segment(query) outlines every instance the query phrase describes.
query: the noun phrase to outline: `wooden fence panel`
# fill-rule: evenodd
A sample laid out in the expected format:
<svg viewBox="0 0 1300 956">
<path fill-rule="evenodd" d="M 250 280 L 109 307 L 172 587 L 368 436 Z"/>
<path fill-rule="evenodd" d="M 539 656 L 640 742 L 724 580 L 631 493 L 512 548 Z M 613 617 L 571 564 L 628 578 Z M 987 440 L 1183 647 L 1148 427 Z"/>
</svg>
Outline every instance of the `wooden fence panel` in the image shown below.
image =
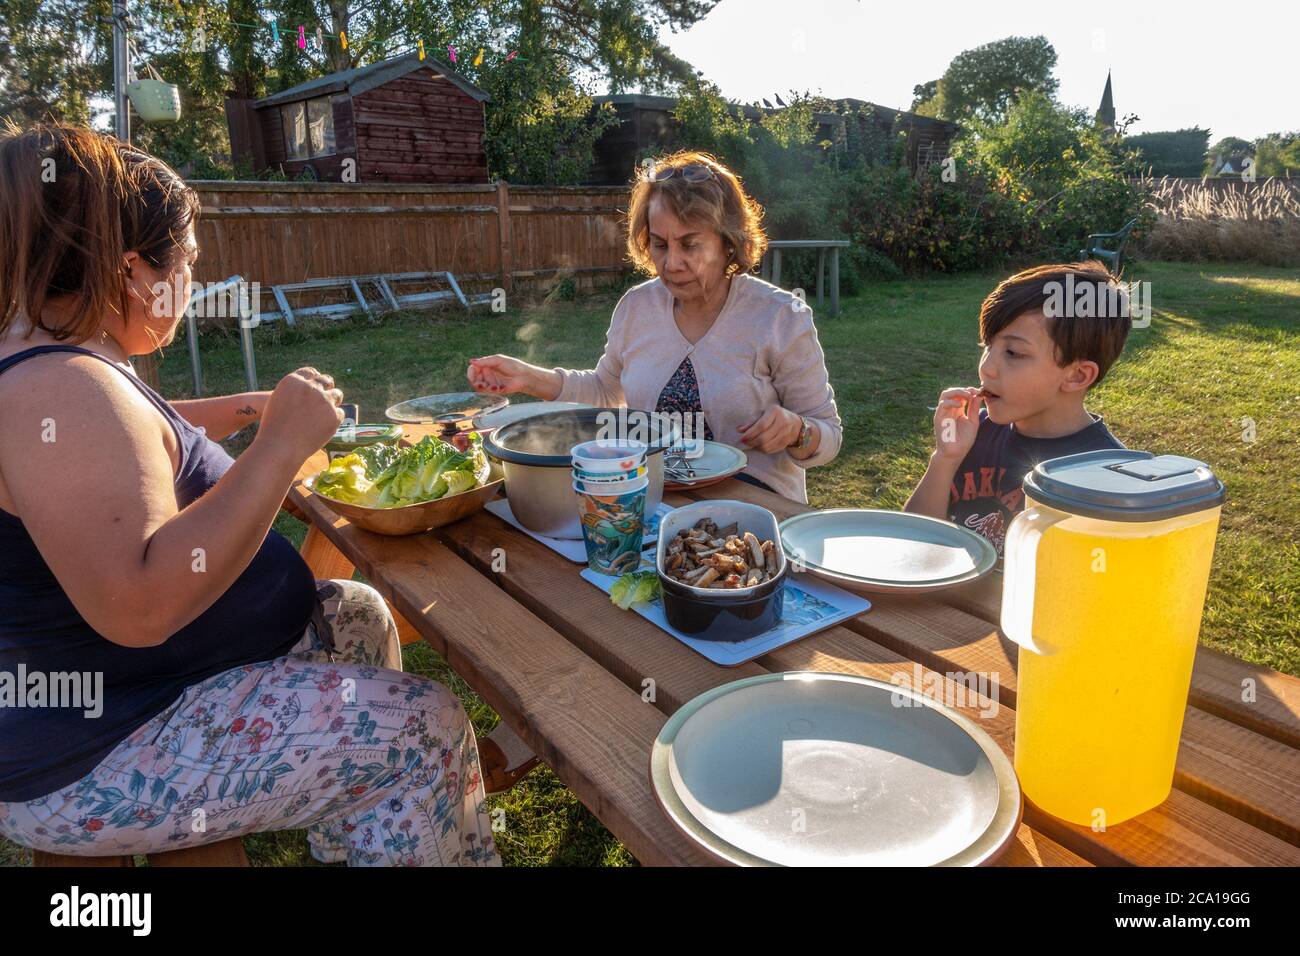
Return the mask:
<svg viewBox="0 0 1300 956">
<path fill-rule="evenodd" d="M 195 281 L 216 282 L 235 274 L 266 286 L 329 276 L 448 270 L 478 290 L 512 282 L 526 285 L 569 274 L 584 281 L 626 269 L 623 213 L 627 204 L 627 190 L 620 187 L 548 187 L 481 185 L 407 185 L 193 181 L 204 208 L 197 228 L 200 254 Z"/>
</svg>

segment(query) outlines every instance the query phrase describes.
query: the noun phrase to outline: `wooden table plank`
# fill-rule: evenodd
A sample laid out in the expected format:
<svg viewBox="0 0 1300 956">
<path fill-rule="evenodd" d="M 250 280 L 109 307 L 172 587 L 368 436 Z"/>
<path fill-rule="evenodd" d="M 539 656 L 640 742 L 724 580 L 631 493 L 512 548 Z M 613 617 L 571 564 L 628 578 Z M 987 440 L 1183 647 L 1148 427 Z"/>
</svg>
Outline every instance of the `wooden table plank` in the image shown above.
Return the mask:
<svg viewBox="0 0 1300 956">
<path fill-rule="evenodd" d="M 1300 748 L 1300 678 L 1236 658 L 1209 647 L 1198 646 L 1188 700 L 1193 706 L 1294 748 Z M 938 594 L 940 601 L 995 624 L 999 622 L 1003 579 L 999 571 L 969 585 Z"/>
<path fill-rule="evenodd" d="M 718 667 L 664 634 L 638 615 L 611 615 L 608 596 L 578 576 L 580 566 L 565 561 L 544 546 L 489 514 L 480 514 L 435 532 L 482 572 L 496 580 L 502 588 L 617 674 L 632 690 L 641 690 L 643 675 L 656 675 L 656 704 L 667 716 L 693 697 L 717 685 L 767 671 L 756 663 L 736 668 Z M 1016 844 L 1008 849 L 1000 865 L 1088 865 L 1086 860 L 1022 825 Z M 504 549 L 505 569 L 493 571 L 500 566 L 497 549 Z"/>
<path fill-rule="evenodd" d="M 1292 843 L 1300 845 L 1300 751 L 1190 705 L 1186 709 L 1176 768 L 1175 786 Z M 997 680 L 998 700 L 1014 709 L 1018 687 L 1015 647 L 993 626 L 954 608 L 917 599 L 899 599 L 882 596 L 871 612 L 848 623 L 848 627 L 940 672 L 976 672 Z"/>
<path fill-rule="evenodd" d="M 663 816 L 651 791 L 648 769 L 650 747 L 664 720 L 663 714 L 519 605 L 439 542 L 427 535 L 385 538 L 357 529 L 325 508 L 318 498 L 299 501 L 324 535 L 446 659 L 449 665 L 469 683 L 641 862 L 650 865 L 703 865 L 712 860 Z"/>
<path fill-rule="evenodd" d="M 1211 648 L 1199 647 L 1193 675 L 1190 699 L 1197 707 L 1293 747 L 1300 748 L 1300 679 L 1262 666 L 1243 661 Z"/>
<path fill-rule="evenodd" d="M 1176 790 L 1165 803 L 1102 834 L 1063 822 L 1026 803 L 1025 821 L 1028 825 L 1095 863 L 1135 865 L 1300 865 L 1300 849 L 1220 810 Z M 853 673 L 893 683 L 912 677 L 914 665 L 909 659 L 846 628 L 833 628 L 767 655 L 760 661 L 775 670 L 817 670 Z M 944 703 L 973 720 L 993 738 L 1010 758 L 1014 755 L 1014 711 L 1007 706 L 993 706 L 995 702 L 950 679 L 924 669 L 922 687 L 941 686 L 946 689 Z M 1154 841 L 1146 837 L 1153 832 L 1170 834 L 1167 840 Z"/>
<path fill-rule="evenodd" d="M 1055 841 L 1022 824 L 1018 832 L 1016 841 L 1010 846 L 999 862 L 1000 866 L 1074 867 L 1095 865 L 1089 861 L 1067 849 Z"/>
<path fill-rule="evenodd" d="M 580 566 L 567 561 L 537 541 L 490 514 L 481 513 L 434 532 L 441 539 L 482 572 L 490 575 L 503 590 L 639 693 L 643 692 L 645 679 L 653 679 L 657 706 L 668 715 L 692 698 L 721 683 L 767 672 L 755 663 L 727 669 L 711 663 L 635 613 L 617 613 L 607 594 L 579 577 Z M 491 570 L 498 547 L 504 552 L 505 570 L 498 573 Z"/>
<path fill-rule="evenodd" d="M 564 561 L 544 546 L 488 514 L 481 514 L 436 532 L 481 570 L 488 570 L 496 548 L 504 548 L 507 569 L 496 576 L 506 591 L 593 657 L 616 672 L 634 690 L 645 676 L 656 674 L 657 704 L 666 714 L 708 688 L 744 675 L 710 664 L 633 614 L 610 620 L 608 597 L 578 576 L 578 566 Z M 863 673 L 888 681 L 895 672 L 911 675 L 915 661 L 844 627 L 837 626 L 766 657 L 757 663 L 773 670 L 810 669 Z M 1130 845 L 1112 830 L 1109 849 L 1093 851 L 1102 859 L 1139 863 L 1177 865 L 1192 857 L 1215 856 L 1225 865 L 1241 862 L 1241 842 L 1259 851 L 1261 863 L 1300 860 L 1292 846 L 1255 841 L 1249 827 L 1205 805 L 1204 816 L 1221 827 L 1217 844 L 1200 840 L 1186 847 L 1172 842 L 1151 852 L 1141 843 Z M 1014 713 L 1004 706 L 994 722 L 980 721 L 1010 756 L 1013 751 Z M 967 710 L 976 720 L 989 702 L 978 702 Z M 1073 845 L 1070 849 L 1087 857 L 1087 845 Z M 1052 835 L 1039 821 L 1030 821 L 1036 830 Z M 822 661 L 815 656 L 828 647 L 834 650 Z M 1163 815 L 1159 807 L 1150 814 Z M 686 679 L 689 687 L 676 683 Z"/>
</svg>

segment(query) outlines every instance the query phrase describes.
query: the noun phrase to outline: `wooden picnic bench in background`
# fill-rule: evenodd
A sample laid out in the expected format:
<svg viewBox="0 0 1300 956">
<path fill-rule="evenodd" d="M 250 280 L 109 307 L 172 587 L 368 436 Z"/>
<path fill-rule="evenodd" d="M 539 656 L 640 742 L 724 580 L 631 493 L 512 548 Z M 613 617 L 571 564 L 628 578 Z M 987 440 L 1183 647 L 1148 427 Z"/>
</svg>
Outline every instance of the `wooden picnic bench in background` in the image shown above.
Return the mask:
<svg viewBox="0 0 1300 956">
<path fill-rule="evenodd" d="M 616 612 L 605 594 L 578 576 L 578 567 L 486 512 L 423 535 L 391 539 L 357 529 L 299 486 L 289 496 L 311 523 L 302 552 L 318 577 L 349 577 L 354 567 L 390 601 L 404 642 L 428 641 L 644 865 L 689 865 L 718 862 L 671 824 L 657 804 L 648 776 L 650 746 L 669 715 L 696 695 L 722 683 L 769 672 L 809 669 L 863 675 L 888 682 L 895 673 L 935 672 L 966 715 L 977 721 L 1009 755 L 1013 754 L 1016 650 L 997 630 L 1000 579 L 993 575 L 971 588 L 911 598 L 876 597 L 869 612 L 739 667 L 723 668 L 710 663 L 636 614 Z M 1172 794 L 1161 806 L 1101 833 L 1067 823 L 1027 805 L 1017 838 L 998 862 L 1003 865 L 1300 865 L 1300 716 L 1300 680 L 1202 648 L 1198 654 Z M 716 497 L 756 502 L 784 518 L 809 508 L 734 479 L 690 494 L 668 493 L 664 500 L 677 505 Z M 970 670 L 998 676 L 996 703 L 953 681 Z M 304 477 L 323 467 L 324 455 L 304 466 Z M 1243 700 L 1243 688 L 1254 688 L 1254 701 Z"/>
<path fill-rule="evenodd" d="M 847 240 L 775 240 L 768 243 L 761 269 L 761 276 L 777 286 L 781 285 L 782 250 L 816 249 L 818 254 L 816 278 L 816 302 L 819 311 L 823 303 L 823 289 L 827 251 L 830 255 L 830 318 L 839 315 L 839 254 L 841 249 L 848 248 L 851 243 Z"/>
</svg>

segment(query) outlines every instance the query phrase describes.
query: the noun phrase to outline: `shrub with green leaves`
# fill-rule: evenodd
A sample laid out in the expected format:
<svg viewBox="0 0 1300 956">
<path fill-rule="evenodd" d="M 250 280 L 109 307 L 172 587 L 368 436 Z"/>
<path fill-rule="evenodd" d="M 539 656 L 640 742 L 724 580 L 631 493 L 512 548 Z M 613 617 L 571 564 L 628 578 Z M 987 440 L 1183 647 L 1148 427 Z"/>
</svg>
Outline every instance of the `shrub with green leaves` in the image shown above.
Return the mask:
<svg viewBox="0 0 1300 956">
<path fill-rule="evenodd" d="M 1141 189 L 1131 181 L 1141 159 L 1135 151 L 1125 149 L 1117 138 L 1105 136 L 1085 111 L 1062 106 L 1042 93 L 1022 94 L 1009 111 L 1006 122 L 997 126 L 975 124 L 961 146 L 961 154 L 985 172 L 998 192 L 1024 205 L 1031 234 L 1026 237 L 1026 248 L 1035 254 L 1053 258 L 1076 257 L 1086 235 L 1117 230 L 1135 217 L 1143 227 L 1149 220 Z"/>
</svg>

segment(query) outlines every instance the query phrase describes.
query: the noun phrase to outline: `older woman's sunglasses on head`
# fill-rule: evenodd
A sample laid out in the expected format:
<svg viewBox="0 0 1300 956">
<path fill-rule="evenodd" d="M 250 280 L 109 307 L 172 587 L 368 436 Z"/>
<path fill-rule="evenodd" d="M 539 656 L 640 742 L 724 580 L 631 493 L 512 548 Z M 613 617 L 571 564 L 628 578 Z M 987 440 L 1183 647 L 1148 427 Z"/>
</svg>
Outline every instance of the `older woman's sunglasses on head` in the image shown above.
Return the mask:
<svg viewBox="0 0 1300 956">
<path fill-rule="evenodd" d="M 651 182 L 661 182 L 679 174 L 688 182 L 699 183 L 714 178 L 715 174 L 713 170 L 707 166 L 697 163 L 680 166 L 667 166 L 663 167 L 651 166 L 648 177 Z"/>
</svg>

